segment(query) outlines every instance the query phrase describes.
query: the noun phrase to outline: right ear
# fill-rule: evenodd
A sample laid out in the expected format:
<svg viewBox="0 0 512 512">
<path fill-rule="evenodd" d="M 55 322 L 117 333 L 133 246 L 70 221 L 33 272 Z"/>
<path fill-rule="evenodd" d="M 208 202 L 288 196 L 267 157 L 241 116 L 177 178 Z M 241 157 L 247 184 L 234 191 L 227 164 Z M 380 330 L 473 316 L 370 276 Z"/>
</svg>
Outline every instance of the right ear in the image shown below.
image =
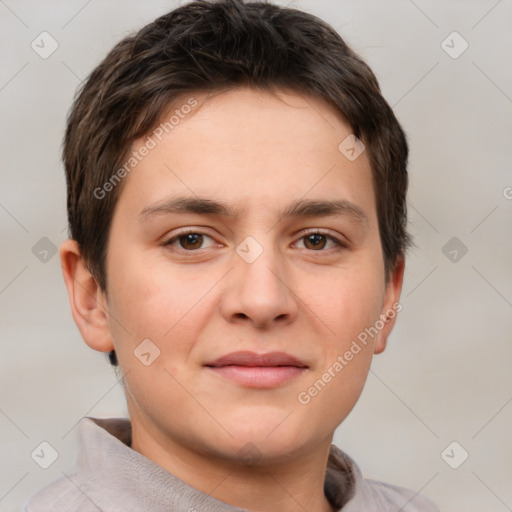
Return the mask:
<svg viewBox="0 0 512 512">
<path fill-rule="evenodd" d="M 73 318 L 85 342 L 92 348 L 98 351 L 107 352 L 114 350 L 114 346 L 109 327 L 107 302 L 106 297 L 95 279 L 89 271 L 82 258 L 78 244 L 75 240 L 69 239 L 60 244 L 60 257 L 63 274 L 68 293 Z"/>
</svg>

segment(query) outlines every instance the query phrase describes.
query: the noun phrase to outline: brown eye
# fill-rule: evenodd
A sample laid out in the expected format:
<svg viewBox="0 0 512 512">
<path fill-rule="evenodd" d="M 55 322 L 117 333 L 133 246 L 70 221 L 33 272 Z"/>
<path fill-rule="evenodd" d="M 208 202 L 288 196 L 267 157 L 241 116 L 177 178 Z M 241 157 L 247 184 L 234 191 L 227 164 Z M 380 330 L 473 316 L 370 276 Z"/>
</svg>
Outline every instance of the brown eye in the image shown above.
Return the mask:
<svg viewBox="0 0 512 512">
<path fill-rule="evenodd" d="M 312 232 L 303 236 L 299 239 L 299 243 L 302 242 L 305 249 L 317 252 L 327 252 L 327 250 L 332 249 L 336 250 L 337 249 L 341 250 L 347 248 L 346 244 L 334 237 L 325 233 L 317 232 Z M 329 246 L 328 244 L 332 244 Z"/>
<path fill-rule="evenodd" d="M 182 250 L 190 252 L 195 251 L 209 247 L 215 244 L 213 240 L 210 236 L 197 232 L 193 231 L 189 231 L 184 233 L 178 234 L 167 241 L 163 245 L 172 247 L 173 249 Z M 204 247 L 206 240 L 211 240 L 210 244 Z"/>
<path fill-rule="evenodd" d="M 181 247 L 185 249 L 198 249 L 202 245 L 203 239 L 203 235 L 196 233 L 191 233 L 178 237 L 178 239 Z"/>
<path fill-rule="evenodd" d="M 309 249 L 324 249 L 326 242 L 327 236 L 319 233 L 313 233 L 304 237 L 304 245 Z"/>
</svg>

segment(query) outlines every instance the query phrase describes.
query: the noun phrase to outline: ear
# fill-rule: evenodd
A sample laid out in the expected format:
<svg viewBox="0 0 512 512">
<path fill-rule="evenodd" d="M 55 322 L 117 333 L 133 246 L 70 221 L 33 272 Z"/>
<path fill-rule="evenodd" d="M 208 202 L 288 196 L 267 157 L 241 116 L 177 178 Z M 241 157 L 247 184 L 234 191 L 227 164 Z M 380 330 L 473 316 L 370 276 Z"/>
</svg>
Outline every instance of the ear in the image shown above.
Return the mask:
<svg viewBox="0 0 512 512">
<path fill-rule="evenodd" d="M 65 282 L 67 289 L 73 318 L 85 342 L 93 349 L 103 352 L 108 352 L 114 349 L 113 343 L 109 328 L 107 300 L 105 295 L 83 261 L 78 245 L 75 240 L 68 239 L 61 244 L 60 253 L 61 265 Z"/>
<path fill-rule="evenodd" d="M 395 324 L 398 313 L 403 308 L 399 301 L 401 293 L 403 281 L 405 265 L 405 261 L 404 257 L 399 257 L 390 276 L 386 286 L 384 298 L 380 316 L 380 320 L 384 323 L 383 327 L 379 330 L 374 347 L 374 353 L 379 354 L 385 350 L 388 338 Z"/>
</svg>

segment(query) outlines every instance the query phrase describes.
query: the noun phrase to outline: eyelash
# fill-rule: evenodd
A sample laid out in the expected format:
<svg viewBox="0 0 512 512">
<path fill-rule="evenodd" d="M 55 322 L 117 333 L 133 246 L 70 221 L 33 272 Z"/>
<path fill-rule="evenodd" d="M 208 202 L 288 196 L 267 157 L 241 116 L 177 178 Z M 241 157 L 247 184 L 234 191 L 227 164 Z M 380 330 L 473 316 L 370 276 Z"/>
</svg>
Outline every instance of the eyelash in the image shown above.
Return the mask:
<svg viewBox="0 0 512 512">
<path fill-rule="evenodd" d="M 298 240 L 302 240 L 308 236 L 315 234 L 323 235 L 329 240 L 333 241 L 338 247 L 330 248 L 338 251 L 343 250 L 348 248 L 347 244 L 339 239 L 325 232 L 318 230 L 315 230 L 304 233 Z M 192 229 L 188 229 L 178 233 L 168 240 L 161 244 L 166 247 L 172 247 L 172 244 L 177 241 L 182 237 L 191 234 L 196 234 L 206 236 L 213 240 L 213 237 L 199 230 Z M 180 247 L 179 248 L 173 247 L 173 251 L 174 250 L 190 253 L 197 252 L 201 251 L 201 249 L 190 250 L 184 249 Z M 317 251 L 311 249 L 310 252 L 327 252 L 331 249 L 321 249 Z"/>
</svg>

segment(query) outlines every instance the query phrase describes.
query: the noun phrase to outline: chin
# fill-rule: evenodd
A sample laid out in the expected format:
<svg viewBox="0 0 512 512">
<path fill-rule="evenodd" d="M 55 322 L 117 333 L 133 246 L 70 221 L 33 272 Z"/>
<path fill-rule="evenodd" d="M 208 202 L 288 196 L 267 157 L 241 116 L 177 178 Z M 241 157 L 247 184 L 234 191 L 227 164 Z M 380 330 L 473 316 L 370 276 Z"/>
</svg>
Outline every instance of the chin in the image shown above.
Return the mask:
<svg viewBox="0 0 512 512">
<path fill-rule="evenodd" d="M 287 436 L 276 438 L 271 441 L 263 436 L 260 439 L 248 436 L 249 437 L 237 437 L 229 443 L 229 446 L 216 446 L 215 450 L 218 456 L 235 463 L 250 466 L 255 466 L 272 465 L 282 463 L 308 450 L 301 444 L 301 440 L 296 438 L 291 441 Z"/>
<path fill-rule="evenodd" d="M 323 434 L 316 436 L 312 425 L 309 429 L 305 421 L 300 422 L 298 417 L 294 418 L 295 411 L 282 411 L 278 414 L 272 413 L 266 414 L 263 410 L 257 417 L 246 417 L 243 422 L 231 423 L 230 433 L 233 437 L 229 439 L 227 449 L 235 458 L 250 461 L 271 463 L 283 461 L 285 459 L 306 451 L 318 443 Z"/>
</svg>

